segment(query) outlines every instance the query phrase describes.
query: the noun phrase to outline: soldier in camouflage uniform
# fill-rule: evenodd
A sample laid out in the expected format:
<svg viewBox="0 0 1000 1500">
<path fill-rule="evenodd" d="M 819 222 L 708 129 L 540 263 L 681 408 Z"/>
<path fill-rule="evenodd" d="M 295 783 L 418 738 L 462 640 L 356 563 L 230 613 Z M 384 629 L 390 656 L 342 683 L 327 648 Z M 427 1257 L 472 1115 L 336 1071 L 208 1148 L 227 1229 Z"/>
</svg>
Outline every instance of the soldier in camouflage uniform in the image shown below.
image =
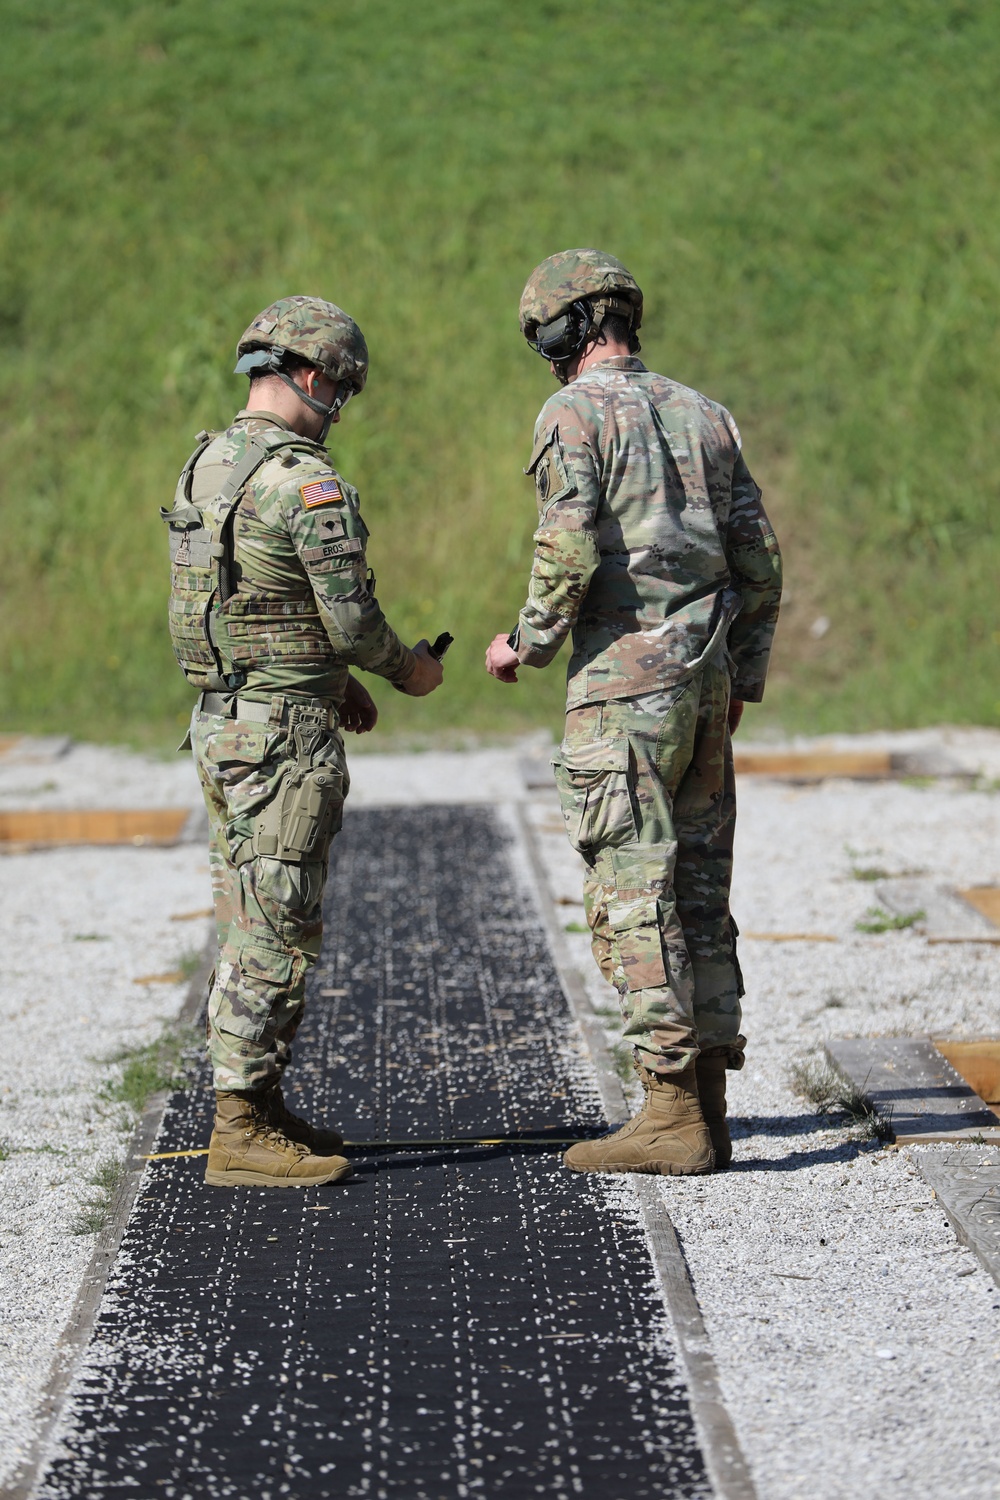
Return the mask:
<svg viewBox="0 0 1000 1500">
<path fill-rule="evenodd" d="M 217 1185 L 301 1186 L 338 1180 L 350 1174 L 339 1134 L 312 1126 L 286 1109 L 280 1082 L 303 1011 L 306 974 L 319 955 L 329 846 L 339 827 L 349 779 L 340 729 L 365 733 L 377 720 L 375 704 L 349 667 L 375 672 L 414 697 L 438 687 L 443 673 L 424 640 L 410 650 L 382 615 L 366 563 L 367 534 L 354 488 L 332 467 L 324 439 L 345 405 L 366 383 L 369 353 L 359 327 L 336 306 L 312 297 L 286 297 L 259 314 L 239 341 L 237 371 L 251 376 L 249 403 L 223 434 L 202 434 L 179 479 L 173 509 L 162 513 L 169 526 L 171 558 L 170 631 L 175 654 L 189 682 L 199 690 L 189 734 L 209 815 L 218 958 L 209 1000 L 207 1030 L 218 1104 L 205 1181 Z"/>
<path fill-rule="evenodd" d="M 487 652 L 487 669 L 501 681 L 514 683 L 519 665 L 545 667 L 572 634 L 565 736 L 553 762 L 568 836 L 587 864 L 584 896 L 596 962 L 615 987 L 645 1095 L 642 1110 L 617 1133 L 572 1147 L 565 1161 L 573 1169 L 693 1174 L 728 1164 L 731 1154 L 725 1102 L 725 1069 L 742 1066 L 741 983 L 729 902 L 735 810 L 731 738 L 745 701 L 760 701 L 780 597 L 780 554 L 730 414 L 715 402 L 647 369 L 638 356 L 643 294 L 623 264 L 601 252 L 585 249 L 553 255 L 532 273 L 520 302 L 520 324 L 529 343 L 548 360 L 562 387 L 539 414 L 530 466 L 540 511 L 528 599 L 510 636 L 498 635 Z"/>
</svg>

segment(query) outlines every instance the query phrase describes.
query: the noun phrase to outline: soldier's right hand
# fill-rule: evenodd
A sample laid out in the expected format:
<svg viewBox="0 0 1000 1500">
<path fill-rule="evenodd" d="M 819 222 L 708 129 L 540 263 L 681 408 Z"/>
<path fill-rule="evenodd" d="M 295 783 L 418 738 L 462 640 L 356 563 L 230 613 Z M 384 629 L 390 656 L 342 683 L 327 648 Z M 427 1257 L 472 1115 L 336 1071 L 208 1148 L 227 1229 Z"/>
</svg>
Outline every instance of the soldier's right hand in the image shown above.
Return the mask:
<svg viewBox="0 0 1000 1500">
<path fill-rule="evenodd" d="M 399 685 L 404 693 L 417 697 L 426 696 L 442 684 L 444 674 L 441 662 L 431 655 L 429 642 L 423 638 L 413 649 L 417 665 L 412 675 Z"/>
</svg>

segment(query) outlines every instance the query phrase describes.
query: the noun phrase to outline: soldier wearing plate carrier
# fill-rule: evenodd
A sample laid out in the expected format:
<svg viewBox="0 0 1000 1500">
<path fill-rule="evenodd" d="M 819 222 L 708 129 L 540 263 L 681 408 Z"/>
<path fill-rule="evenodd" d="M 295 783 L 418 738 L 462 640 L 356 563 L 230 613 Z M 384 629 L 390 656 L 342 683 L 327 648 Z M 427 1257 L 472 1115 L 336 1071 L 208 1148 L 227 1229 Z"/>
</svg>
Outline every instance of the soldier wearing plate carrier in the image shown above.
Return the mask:
<svg viewBox="0 0 1000 1500">
<path fill-rule="evenodd" d="M 528 597 L 513 633 L 496 637 L 487 652 L 486 669 L 502 682 L 516 682 L 519 665 L 546 667 L 572 633 L 565 736 L 553 762 L 567 831 L 588 866 L 584 894 L 596 963 L 616 988 L 645 1098 L 639 1113 L 616 1133 L 572 1146 L 564 1160 L 573 1170 L 692 1174 L 727 1165 L 732 1153 L 726 1118 L 726 1069 L 742 1066 L 741 982 L 729 903 L 735 809 L 731 738 L 746 702 L 761 699 L 780 596 L 780 557 L 758 490 L 743 460 L 738 430 L 728 411 L 695 391 L 648 370 L 638 356 L 643 294 L 623 264 L 602 252 L 586 249 L 552 255 L 531 274 L 520 303 L 520 329 L 564 387 L 543 406 L 527 473 L 534 477 L 540 519 Z"/>
<path fill-rule="evenodd" d="M 350 667 L 375 672 L 412 696 L 425 696 L 440 684 L 443 670 L 424 640 L 412 649 L 402 643 L 381 613 L 366 562 L 366 532 L 356 492 L 332 466 L 324 444 L 330 427 L 367 379 L 368 351 L 359 327 L 338 307 L 315 298 L 287 296 L 257 316 L 239 342 L 236 371 L 251 376 L 248 403 L 223 434 L 202 434 L 180 477 L 172 510 L 161 512 L 169 526 L 171 559 L 170 631 L 175 654 L 189 682 L 199 690 L 188 741 L 193 750 L 209 815 L 218 958 L 208 1006 L 207 1034 L 216 1092 L 216 1114 L 205 1176 L 208 1184 L 298 1187 L 339 1180 L 351 1174 L 337 1132 L 312 1126 L 286 1109 L 280 1083 L 303 1011 L 305 976 L 319 955 L 329 846 L 340 826 L 349 777 L 340 730 L 362 733 L 373 728 L 378 711 Z"/>
</svg>

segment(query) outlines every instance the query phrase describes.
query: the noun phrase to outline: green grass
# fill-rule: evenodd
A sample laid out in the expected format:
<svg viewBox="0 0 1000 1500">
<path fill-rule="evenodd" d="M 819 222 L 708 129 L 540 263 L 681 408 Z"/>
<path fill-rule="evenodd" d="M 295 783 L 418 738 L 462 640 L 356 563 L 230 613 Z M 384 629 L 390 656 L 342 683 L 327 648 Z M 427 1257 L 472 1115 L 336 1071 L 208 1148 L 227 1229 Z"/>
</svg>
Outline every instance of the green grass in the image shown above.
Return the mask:
<svg viewBox="0 0 1000 1500">
<path fill-rule="evenodd" d="M 125 1106 L 124 1122 L 127 1126 L 142 1112 L 151 1096 L 159 1091 L 180 1086 L 185 1082 L 187 1060 L 201 1043 L 196 1027 L 176 1025 L 166 1026 L 161 1035 L 148 1044 L 122 1050 L 109 1059 L 114 1069 L 112 1076 L 102 1086 L 98 1097 L 106 1104 Z"/>
<path fill-rule="evenodd" d="M 909 929 L 927 916 L 923 908 L 908 913 L 892 914 L 876 906 L 868 908 L 865 918 L 858 921 L 854 924 L 857 931 L 869 934 L 878 934 Z"/>
<path fill-rule="evenodd" d="M 524 593 L 534 515 L 526 463 L 532 420 L 553 385 L 516 331 L 517 296 L 530 269 L 545 255 L 574 243 L 605 246 L 633 268 L 648 294 L 643 351 L 650 363 L 731 406 L 786 546 L 789 592 L 764 717 L 816 730 L 935 722 L 1000 722 L 996 676 L 997 483 L 992 440 L 1000 384 L 997 159 L 999 32 L 988 0 L 758 0 L 729 7 L 656 0 L 350 0 L 279 15 L 262 1 L 8 0 L 0 65 L 4 212 L 0 237 L 0 306 L 4 324 L 0 656 L 3 725 L 169 744 L 192 699 L 171 658 L 164 628 L 166 542 L 158 516 L 198 427 L 225 424 L 246 387 L 230 375 L 236 337 L 257 310 L 285 291 L 315 291 L 346 306 L 365 328 L 374 357 L 369 387 L 334 434 L 334 459 L 361 491 L 381 600 L 404 637 L 454 632 L 445 690 L 418 704 L 375 685 L 389 735 L 506 731 L 559 721 L 562 668 L 525 674 L 517 689 L 495 684 L 480 669 L 486 641 L 511 624 Z M 808 630 L 819 613 L 833 622 L 819 641 Z"/>
<path fill-rule="evenodd" d="M 81 1201 L 76 1213 L 70 1223 L 70 1232 L 76 1235 L 87 1235 L 101 1232 L 110 1223 L 115 1195 L 125 1175 L 125 1163 L 117 1158 L 110 1158 L 99 1164 L 88 1181 L 88 1185 L 96 1190 Z"/>
<path fill-rule="evenodd" d="M 884 1114 L 874 1106 L 864 1091 L 842 1075 L 826 1061 L 818 1058 L 805 1058 L 796 1062 L 790 1069 L 790 1082 L 795 1093 L 813 1103 L 817 1114 L 836 1124 L 847 1122 L 855 1126 L 862 1139 L 892 1140 L 891 1113 Z"/>
</svg>

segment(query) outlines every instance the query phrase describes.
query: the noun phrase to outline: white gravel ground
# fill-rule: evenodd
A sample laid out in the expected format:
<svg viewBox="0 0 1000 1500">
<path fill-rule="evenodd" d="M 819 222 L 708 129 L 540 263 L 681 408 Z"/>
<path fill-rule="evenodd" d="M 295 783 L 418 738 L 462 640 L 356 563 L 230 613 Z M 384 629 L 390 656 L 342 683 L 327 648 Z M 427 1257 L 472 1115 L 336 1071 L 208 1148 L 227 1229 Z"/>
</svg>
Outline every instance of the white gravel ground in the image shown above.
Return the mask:
<svg viewBox="0 0 1000 1500">
<path fill-rule="evenodd" d="M 824 932 L 838 939 L 827 943 L 743 941 L 748 1066 L 729 1079 L 738 1135 L 736 1169 L 708 1179 L 663 1181 L 661 1190 L 688 1257 L 727 1401 L 763 1500 L 831 1500 L 875 1492 L 887 1497 L 1000 1497 L 995 1453 L 1000 1291 L 954 1236 L 906 1151 L 888 1151 L 823 1122 L 791 1088 L 788 1068 L 828 1036 L 920 1032 L 957 1037 L 1000 1034 L 997 1003 L 1000 950 L 978 946 L 931 946 L 914 930 L 863 937 L 853 926 L 873 900 L 872 886 L 852 877 L 852 866 L 926 872 L 954 885 L 1000 884 L 1000 794 L 949 784 L 917 786 L 831 782 L 809 789 L 749 780 L 743 785 L 734 908 L 744 932 Z M 33 1435 L 33 1417 L 93 1244 L 68 1231 L 96 1164 L 123 1149 L 122 1121 L 98 1101 L 109 1052 L 151 1039 L 182 1004 L 184 985 L 135 985 L 134 978 L 169 970 L 207 936 L 205 921 L 170 918 L 209 905 L 207 862 L 200 842 L 170 849 L 89 849 L 28 853 L 0 859 L 7 942 L 0 1006 L 4 1027 L 0 1138 L 8 1150 L 0 1175 L 0 1485 L 10 1479 Z M 196 806 L 198 793 L 189 761 L 158 762 L 116 751 L 77 747 L 55 760 L 0 760 L 0 808 Z M 360 755 L 353 758 L 353 805 L 432 801 L 507 802 L 525 797 L 518 769 L 522 749 L 402 756 Z M 529 800 L 552 890 L 567 924 L 580 921 L 578 864 L 565 842 L 554 799 L 542 792 Z M 1000 734 L 955 731 L 916 737 L 994 781 L 1000 776 Z M 585 937 L 570 935 L 582 973 L 592 971 Z M 883 737 L 863 742 L 910 750 L 915 737 Z M 595 971 L 591 989 L 598 1005 L 609 1004 Z"/>
<path fill-rule="evenodd" d="M 886 1150 L 823 1122 L 794 1091 L 788 1074 L 795 1060 L 814 1055 L 825 1037 L 919 1033 L 960 1038 L 1000 1035 L 1000 949 L 979 945 L 931 946 L 914 930 L 862 936 L 853 926 L 873 902 L 872 885 L 854 878 L 851 867 L 926 871 L 944 883 L 1000 885 L 1000 794 L 947 785 L 862 784 L 830 781 L 812 789 L 748 780 L 742 785 L 733 908 L 743 931 L 826 933 L 835 943 L 742 941 L 748 1065 L 729 1077 L 737 1156 L 733 1171 L 708 1178 L 662 1180 L 661 1191 L 691 1269 L 729 1409 L 763 1500 L 832 1500 L 876 1493 L 887 1500 L 1000 1497 L 996 1439 L 1000 1400 L 1000 1291 L 969 1250 L 963 1249 L 914 1165 L 914 1150 Z M 535 807 L 553 892 L 568 923 L 582 922 L 582 911 L 565 903 L 578 888 L 581 867 L 566 847 L 554 801 Z M 608 992 L 594 972 L 586 936 L 567 937 L 597 1005 L 608 1006 Z M 995 1160 L 998 1150 L 971 1146 L 970 1150 Z"/>
<path fill-rule="evenodd" d="M 0 1204 L 0 1487 L 16 1472 L 36 1431 L 33 1419 L 48 1377 L 56 1342 L 70 1315 L 93 1248 L 93 1237 L 71 1232 L 82 1202 L 96 1194 L 89 1180 L 100 1165 L 122 1157 L 132 1125 L 119 1108 L 101 1104 L 98 1092 L 113 1072 L 106 1059 L 119 1049 L 151 1042 L 181 1007 L 187 982 L 138 985 L 134 979 L 175 970 L 184 954 L 203 949 L 209 929 L 205 916 L 177 922 L 170 917 L 210 905 L 207 857 L 201 840 L 171 848 L 88 848 L 41 851 L 0 856 L 0 900 L 3 912 L 4 958 L 0 995 L 4 1055 L 0 1066 Z M 52 760 L 37 746 L 35 758 L 0 761 L 0 809 L 60 807 L 192 807 L 199 794 L 191 762 L 161 763 L 121 752 L 82 746 Z"/>
</svg>

